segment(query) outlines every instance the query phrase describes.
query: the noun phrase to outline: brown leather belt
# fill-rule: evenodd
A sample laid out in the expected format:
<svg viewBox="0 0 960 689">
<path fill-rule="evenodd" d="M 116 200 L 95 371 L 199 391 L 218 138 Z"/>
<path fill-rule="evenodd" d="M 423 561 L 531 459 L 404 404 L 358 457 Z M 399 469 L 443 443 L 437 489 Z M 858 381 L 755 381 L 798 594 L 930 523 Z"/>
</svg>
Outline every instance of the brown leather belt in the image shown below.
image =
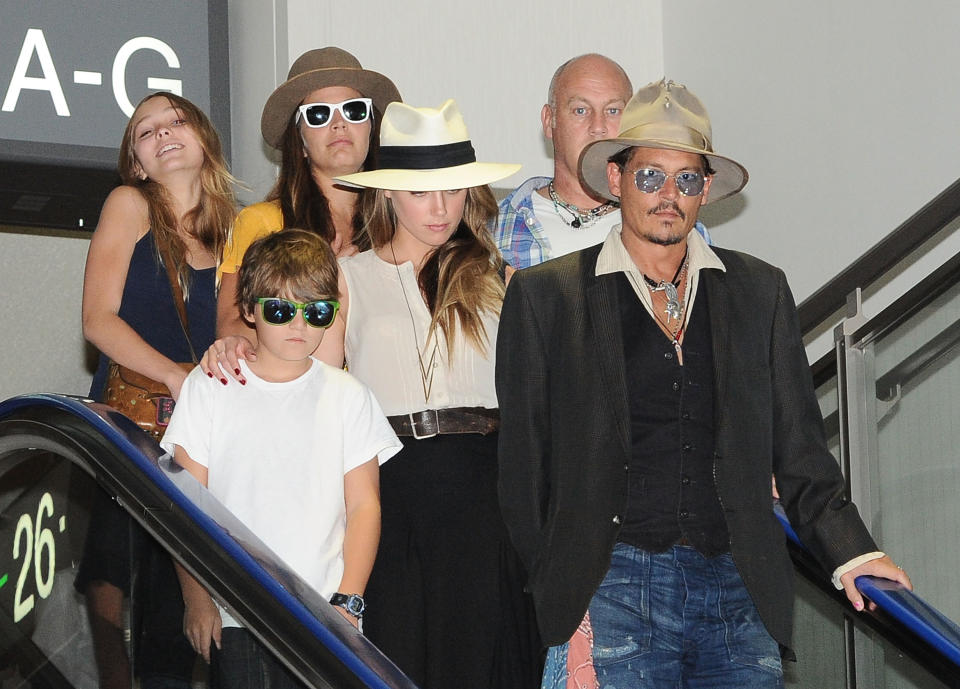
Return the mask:
<svg viewBox="0 0 960 689">
<path fill-rule="evenodd" d="M 435 410 L 426 410 L 387 417 L 397 436 L 423 439 L 442 434 L 457 434 L 474 433 L 485 435 L 495 432 L 499 426 L 499 410 L 479 407 L 460 407 Z"/>
</svg>

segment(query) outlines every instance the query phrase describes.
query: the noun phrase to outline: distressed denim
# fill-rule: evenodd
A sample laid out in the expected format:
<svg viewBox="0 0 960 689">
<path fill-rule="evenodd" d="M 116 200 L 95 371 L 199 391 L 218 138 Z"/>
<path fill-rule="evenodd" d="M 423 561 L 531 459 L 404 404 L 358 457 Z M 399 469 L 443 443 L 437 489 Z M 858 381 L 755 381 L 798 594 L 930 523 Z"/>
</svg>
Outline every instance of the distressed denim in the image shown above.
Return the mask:
<svg viewBox="0 0 960 689">
<path fill-rule="evenodd" d="M 688 689 L 778 689 L 784 687 L 778 645 L 766 630 L 729 554 L 708 559 L 689 546 L 675 546 L 663 553 L 650 553 L 625 544 L 615 545 L 610 568 L 589 606 L 594 636 L 593 658 L 600 689 Z"/>
</svg>

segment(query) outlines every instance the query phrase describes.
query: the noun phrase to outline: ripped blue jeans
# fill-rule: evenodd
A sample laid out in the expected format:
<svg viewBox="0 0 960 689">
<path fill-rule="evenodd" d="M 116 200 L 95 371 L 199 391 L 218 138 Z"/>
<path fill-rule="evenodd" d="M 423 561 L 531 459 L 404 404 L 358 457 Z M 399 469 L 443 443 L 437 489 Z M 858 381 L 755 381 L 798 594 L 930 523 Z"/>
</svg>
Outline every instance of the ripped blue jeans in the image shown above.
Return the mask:
<svg viewBox="0 0 960 689">
<path fill-rule="evenodd" d="M 766 630 L 729 554 L 708 559 L 689 546 L 675 546 L 663 553 L 651 553 L 619 542 L 613 551 L 611 567 L 588 607 L 594 634 L 593 660 L 600 689 L 634 689 L 638 687 L 661 689 L 778 689 L 784 686 L 778 645 Z"/>
</svg>

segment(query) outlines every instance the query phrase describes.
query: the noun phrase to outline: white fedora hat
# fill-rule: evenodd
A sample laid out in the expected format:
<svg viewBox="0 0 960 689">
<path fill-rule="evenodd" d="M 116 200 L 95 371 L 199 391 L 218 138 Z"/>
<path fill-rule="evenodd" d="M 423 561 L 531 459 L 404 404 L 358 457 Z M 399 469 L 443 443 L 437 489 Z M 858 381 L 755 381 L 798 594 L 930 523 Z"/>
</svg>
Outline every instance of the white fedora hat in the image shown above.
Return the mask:
<svg viewBox="0 0 960 689">
<path fill-rule="evenodd" d="M 463 118 L 454 100 L 450 99 L 438 108 L 418 108 L 399 102 L 392 102 L 386 108 L 381 125 L 378 169 L 336 177 L 336 181 L 353 186 L 410 191 L 434 191 L 466 188 L 488 184 L 516 173 L 520 168 L 520 164 L 478 163 Z"/>
</svg>

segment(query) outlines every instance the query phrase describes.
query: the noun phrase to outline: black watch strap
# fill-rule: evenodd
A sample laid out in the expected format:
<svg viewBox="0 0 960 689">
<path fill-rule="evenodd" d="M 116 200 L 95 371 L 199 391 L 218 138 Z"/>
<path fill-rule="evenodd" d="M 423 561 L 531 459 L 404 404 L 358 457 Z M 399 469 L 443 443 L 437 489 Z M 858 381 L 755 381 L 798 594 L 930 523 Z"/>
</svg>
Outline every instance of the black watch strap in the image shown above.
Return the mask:
<svg viewBox="0 0 960 689">
<path fill-rule="evenodd" d="M 358 594 L 347 594 L 336 592 L 330 599 L 330 604 L 343 608 L 354 617 L 361 618 L 366 608 L 366 604 L 362 596 Z"/>
</svg>

